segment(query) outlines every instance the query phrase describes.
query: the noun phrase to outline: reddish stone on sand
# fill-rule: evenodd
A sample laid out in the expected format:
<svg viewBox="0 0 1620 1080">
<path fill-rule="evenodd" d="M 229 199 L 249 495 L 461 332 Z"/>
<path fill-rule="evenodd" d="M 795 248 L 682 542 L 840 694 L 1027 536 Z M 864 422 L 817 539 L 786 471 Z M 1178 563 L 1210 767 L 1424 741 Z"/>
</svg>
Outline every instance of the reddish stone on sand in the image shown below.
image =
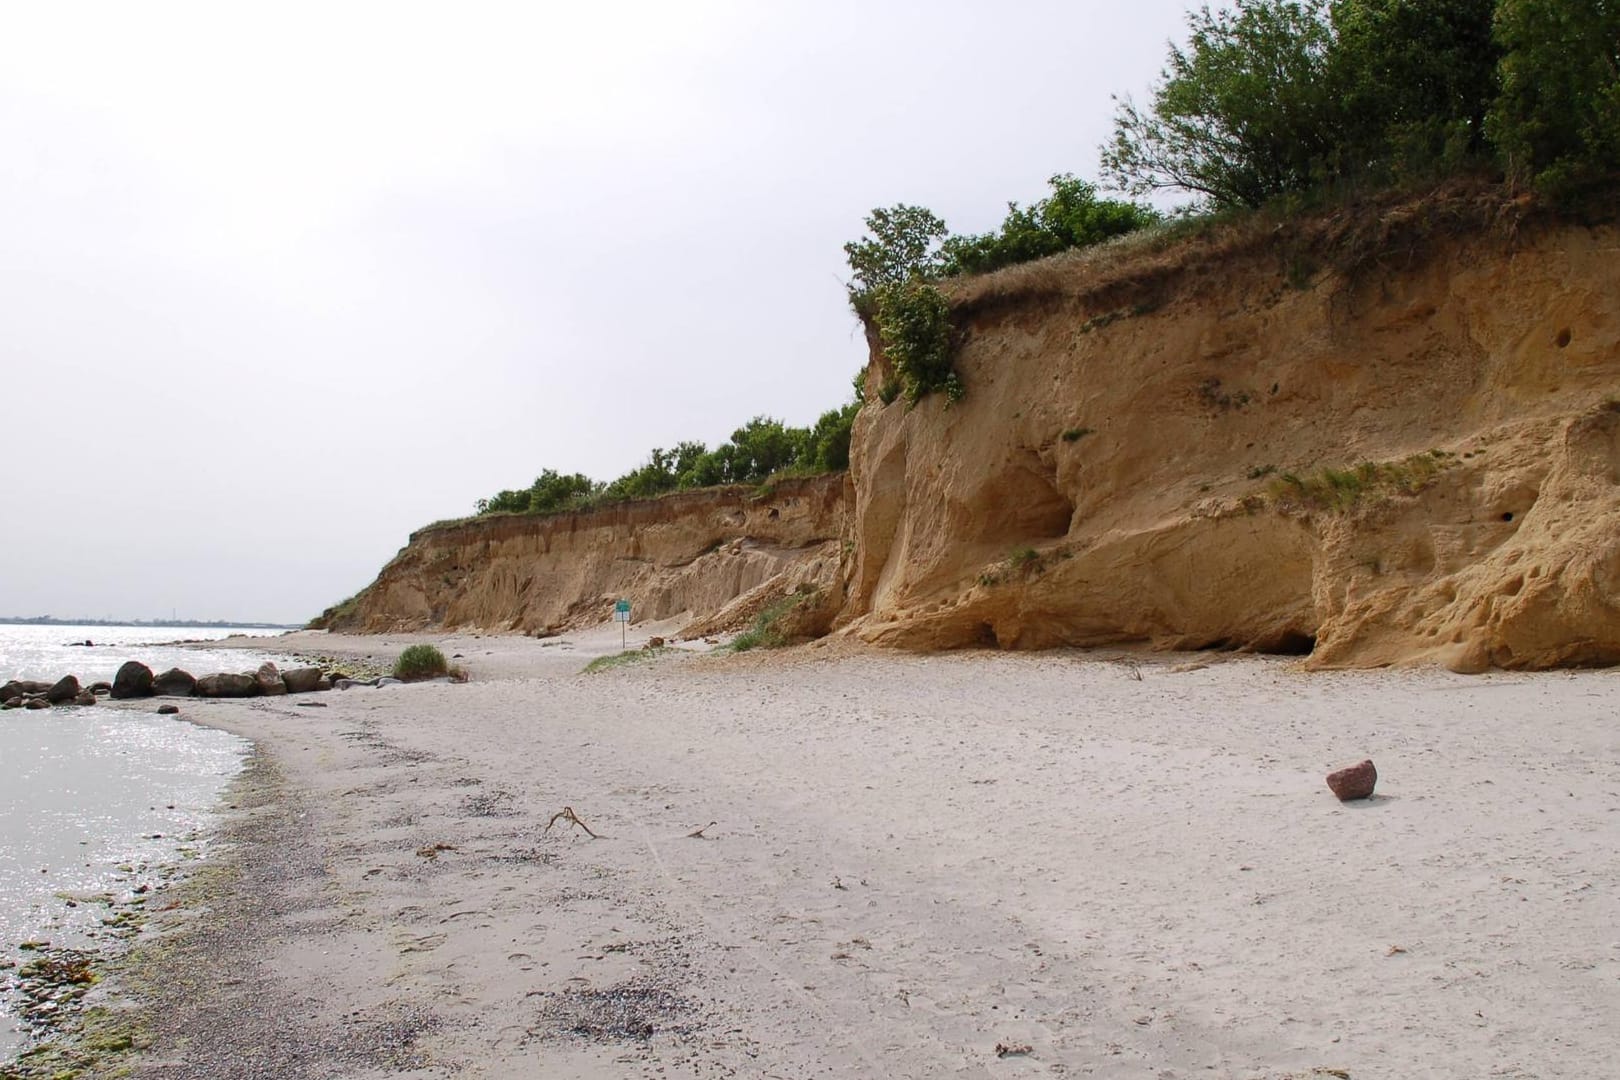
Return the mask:
<svg viewBox="0 0 1620 1080">
<path fill-rule="evenodd" d="M 1372 795 L 1377 781 L 1377 772 L 1372 760 L 1366 760 L 1356 765 L 1330 773 L 1326 778 L 1327 784 L 1338 799 L 1344 801 L 1368 798 Z"/>
</svg>

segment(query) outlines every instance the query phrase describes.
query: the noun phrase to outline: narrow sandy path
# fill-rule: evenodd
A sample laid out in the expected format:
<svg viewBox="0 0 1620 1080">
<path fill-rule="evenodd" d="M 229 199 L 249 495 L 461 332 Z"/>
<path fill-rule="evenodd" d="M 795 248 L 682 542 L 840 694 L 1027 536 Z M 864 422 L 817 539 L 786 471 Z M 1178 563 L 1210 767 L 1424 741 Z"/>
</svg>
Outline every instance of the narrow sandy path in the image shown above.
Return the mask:
<svg viewBox="0 0 1620 1080">
<path fill-rule="evenodd" d="M 679 655 L 594 676 L 578 671 L 607 638 L 585 635 L 565 646 L 517 639 L 451 639 L 473 682 L 326 694 L 317 709 L 289 700 L 191 705 L 193 718 L 252 736 L 263 754 L 232 838 L 243 874 L 193 926 L 215 926 L 215 942 L 185 961 L 196 988 L 167 995 L 167 1033 L 147 1061 L 147 1076 L 205 1076 L 222 1061 L 253 1061 L 240 1076 L 1240 1077 L 1545 1077 L 1610 1077 L 1620 1049 L 1620 675 L 1597 673 L 1462 678 L 1439 673 L 1296 674 L 1281 662 L 1246 657 L 1186 671 L 1188 657 L 1143 657 L 1139 667 L 1078 654 L 901 656 L 810 650 L 755 659 Z M 1322 785 L 1324 772 L 1367 756 L 1379 763 L 1380 798 L 1340 806 Z M 602 839 L 549 819 L 567 805 Z"/>
</svg>

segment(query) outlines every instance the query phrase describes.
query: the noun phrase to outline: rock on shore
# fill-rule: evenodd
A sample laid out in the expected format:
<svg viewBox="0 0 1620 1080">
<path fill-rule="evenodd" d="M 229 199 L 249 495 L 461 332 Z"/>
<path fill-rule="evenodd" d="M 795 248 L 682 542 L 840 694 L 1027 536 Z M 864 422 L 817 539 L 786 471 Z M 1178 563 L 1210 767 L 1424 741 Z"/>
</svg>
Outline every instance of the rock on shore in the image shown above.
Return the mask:
<svg viewBox="0 0 1620 1080">
<path fill-rule="evenodd" d="M 248 674 L 219 673 L 205 676 L 197 680 L 195 690 L 198 697 L 229 698 L 254 696 L 259 691 L 256 676 Z"/>
<path fill-rule="evenodd" d="M 153 695 L 153 673 L 149 667 L 137 661 L 128 661 L 120 667 L 113 680 L 111 694 L 114 699 L 128 699 Z"/>
</svg>

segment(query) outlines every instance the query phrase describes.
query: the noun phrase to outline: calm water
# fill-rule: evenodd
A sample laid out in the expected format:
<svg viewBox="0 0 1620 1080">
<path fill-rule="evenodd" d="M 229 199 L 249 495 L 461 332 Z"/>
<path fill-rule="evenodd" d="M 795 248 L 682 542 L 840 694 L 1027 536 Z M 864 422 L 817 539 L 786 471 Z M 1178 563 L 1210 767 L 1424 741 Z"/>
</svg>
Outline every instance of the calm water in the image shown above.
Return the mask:
<svg viewBox="0 0 1620 1080">
<path fill-rule="evenodd" d="M 26 961 L 19 944 L 47 939 L 55 946 L 89 947 L 108 939 L 99 920 L 118 911 L 92 898 L 110 895 L 128 898 L 136 888 L 160 882 L 160 868 L 206 854 L 206 832 L 225 786 L 241 769 L 249 744 L 234 736 L 157 715 L 144 702 L 133 708 L 112 706 L 0 712 L 0 959 Z M 72 672 L 85 682 L 109 678 L 126 659 L 138 659 L 158 670 L 177 665 L 195 673 L 250 670 L 264 658 L 238 650 L 191 650 L 148 644 L 175 633 L 224 635 L 230 631 L 180 631 L 145 628 L 0 626 L 0 678 L 51 678 Z M 11 1056 L 22 1042 L 14 1015 L 0 994 L 0 1062 Z M 65 641 L 96 640 L 96 648 L 65 648 Z"/>
<path fill-rule="evenodd" d="M 250 671 L 271 657 L 241 650 L 175 645 L 176 639 L 219 640 L 233 634 L 266 635 L 275 632 L 232 629 L 170 628 L 145 627 L 0 625 L 0 684 L 10 679 L 55 680 L 74 673 L 83 684 L 111 679 L 123 662 L 134 659 L 148 665 L 156 674 L 176 666 L 199 676 L 213 673 Z M 67 643 L 93 641 L 91 648 Z"/>
</svg>

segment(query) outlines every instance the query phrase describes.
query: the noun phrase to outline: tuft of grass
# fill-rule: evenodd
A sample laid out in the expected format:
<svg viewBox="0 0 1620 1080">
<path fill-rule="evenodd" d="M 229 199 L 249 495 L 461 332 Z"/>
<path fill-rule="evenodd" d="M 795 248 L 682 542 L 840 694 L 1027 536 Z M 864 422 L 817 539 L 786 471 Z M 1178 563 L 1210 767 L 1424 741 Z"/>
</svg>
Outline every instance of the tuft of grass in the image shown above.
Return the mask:
<svg viewBox="0 0 1620 1080">
<path fill-rule="evenodd" d="M 1008 564 L 1013 570 L 1025 570 L 1038 567 L 1041 562 L 1040 554 L 1034 548 L 1026 546 L 1016 549 L 1009 555 Z"/>
<path fill-rule="evenodd" d="M 668 651 L 665 647 L 628 650 L 617 654 L 601 656 L 591 661 L 582 671 L 586 674 L 595 674 L 652 660 Z"/>
<path fill-rule="evenodd" d="M 781 599 L 760 612 L 749 629 L 737 635 L 730 644 L 731 650 L 737 652 L 749 651 L 755 648 L 781 648 L 790 642 L 779 623 L 783 617 L 815 594 L 816 590 L 797 592 Z"/>
<path fill-rule="evenodd" d="M 1393 462 L 1366 462 L 1344 469 L 1326 468 L 1307 476 L 1287 472 L 1279 474 L 1267 487 L 1272 498 L 1281 505 L 1343 513 L 1352 509 L 1365 498 L 1392 494 L 1415 495 L 1431 484 L 1442 470 L 1449 466 L 1451 455 L 1443 451 L 1433 450 Z"/>
<path fill-rule="evenodd" d="M 1073 443 L 1086 436 L 1093 433 L 1093 429 L 1086 427 L 1073 427 L 1064 431 L 1061 436 L 1064 442 Z"/>
<path fill-rule="evenodd" d="M 415 644 L 406 648 L 396 661 L 393 670 L 393 677 L 406 681 L 421 680 L 450 674 L 450 668 L 446 657 L 437 647 L 427 644 Z"/>
<path fill-rule="evenodd" d="M 1251 480 L 1260 479 L 1275 472 L 1277 467 L 1273 464 L 1267 464 L 1262 466 L 1253 466 L 1247 472 L 1247 478 Z"/>
</svg>

